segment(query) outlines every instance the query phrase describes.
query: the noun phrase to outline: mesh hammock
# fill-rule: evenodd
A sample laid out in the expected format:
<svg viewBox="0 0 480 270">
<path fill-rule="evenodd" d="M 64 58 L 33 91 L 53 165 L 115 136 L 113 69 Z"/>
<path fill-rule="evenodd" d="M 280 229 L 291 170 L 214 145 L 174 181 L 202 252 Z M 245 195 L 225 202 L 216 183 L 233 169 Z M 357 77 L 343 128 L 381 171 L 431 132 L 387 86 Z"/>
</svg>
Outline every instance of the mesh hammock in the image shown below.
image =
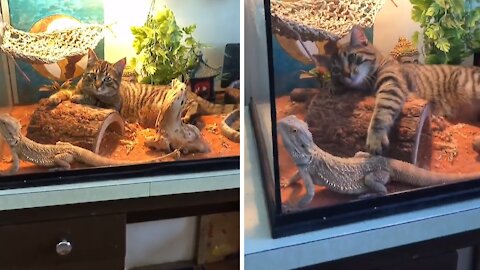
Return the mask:
<svg viewBox="0 0 480 270">
<path fill-rule="evenodd" d="M 301 0 L 297 1 L 271 1 L 272 30 L 274 34 L 278 34 L 290 38 L 298 39 L 299 35 L 303 41 L 320 41 L 328 39 L 333 40 L 337 40 L 348 34 L 353 25 L 360 25 L 364 27 L 369 27 L 373 25 L 375 17 L 384 4 L 386 0 Z"/>
<path fill-rule="evenodd" d="M 14 28 L 10 25 L 5 25 L 4 28 L 3 40 L 0 46 L 0 50 L 16 59 L 33 64 L 50 64 L 71 56 L 83 55 L 87 53 L 88 48 L 95 48 L 102 38 L 105 28 L 109 28 L 109 26 L 97 24 L 83 24 L 81 26 L 49 32 L 35 33 L 25 32 Z"/>
</svg>

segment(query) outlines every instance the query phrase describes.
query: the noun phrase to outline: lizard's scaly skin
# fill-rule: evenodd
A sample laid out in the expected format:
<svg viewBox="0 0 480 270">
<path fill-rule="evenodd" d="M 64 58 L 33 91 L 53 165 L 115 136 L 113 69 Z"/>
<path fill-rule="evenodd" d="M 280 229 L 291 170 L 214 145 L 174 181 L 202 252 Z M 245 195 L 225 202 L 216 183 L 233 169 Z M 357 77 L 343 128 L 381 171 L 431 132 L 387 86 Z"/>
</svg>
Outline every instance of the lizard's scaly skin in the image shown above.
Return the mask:
<svg viewBox="0 0 480 270">
<path fill-rule="evenodd" d="M 289 179 L 284 186 L 301 179 L 305 182 L 307 193 L 294 207 L 305 207 L 314 197 L 314 185 L 324 186 L 338 193 L 361 195 L 376 194 L 383 195 L 387 193 L 386 185 L 390 180 L 420 187 L 444 184 L 450 182 L 480 179 L 480 173 L 462 174 L 451 174 L 432 172 L 415 166 L 409 163 L 380 156 L 371 156 L 367 153 L 359 152 L 353 157 L 343 158 L 332 155 L 322 150 L 314 143 L 307 124 L 292 114 L 278 121 L 277 127 L 287 151 L 293 158 L 298 168 L 298 173 Z"/>
</svg>

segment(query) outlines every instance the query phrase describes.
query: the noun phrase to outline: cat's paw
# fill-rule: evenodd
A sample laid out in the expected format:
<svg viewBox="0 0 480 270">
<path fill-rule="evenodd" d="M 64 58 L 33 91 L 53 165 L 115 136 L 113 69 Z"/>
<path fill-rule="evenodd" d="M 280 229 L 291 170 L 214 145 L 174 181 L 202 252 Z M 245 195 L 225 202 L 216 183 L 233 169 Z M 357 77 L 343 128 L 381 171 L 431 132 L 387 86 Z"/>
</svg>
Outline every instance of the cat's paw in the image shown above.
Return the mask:
<svg viewBox="0 0 480 270">
<path fill-rule="evenodd" d="M 280 181 L 280 186 L 282 189 L 288 187 L 290 185 L 290 181 L 284 177 L 282 177 Z"/>
<path fill-rule="evenodd" d="M 70 100 L 72 103 L 76 103 L 79 104 L 83 103 L 84 97 L 83 95 L 73 95 Z"/>
<path fill-rule="evenodd" d="M 366 144 L 366 151 L 372 155 L 381 155 L 388 149 L 389 145 L 389 141 L 387 132 L 383 130 L 377 131 L 369 130 L 367 137 Z"/>
<path fill-rule="evenodd" d="M 63 100 L 58 97 L 49 97 L 48 100 L 48 104 L 52 106 L 56 106 L 60 104 L 62 101 Z"/>
</svg>

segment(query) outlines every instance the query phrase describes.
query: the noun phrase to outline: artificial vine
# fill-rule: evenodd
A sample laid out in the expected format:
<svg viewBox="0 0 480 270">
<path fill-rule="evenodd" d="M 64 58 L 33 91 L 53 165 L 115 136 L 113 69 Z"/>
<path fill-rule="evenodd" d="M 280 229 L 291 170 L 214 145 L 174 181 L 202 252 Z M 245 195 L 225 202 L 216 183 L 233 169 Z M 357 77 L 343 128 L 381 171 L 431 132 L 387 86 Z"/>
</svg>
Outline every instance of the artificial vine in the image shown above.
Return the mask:
<svg viewBox="0 0 480 270">
<path fill-rule="evenodd" d="M 140 74 L 139 80 L 143 83 L 147 83 L 161 85 L 169 84 L 175 78 L 183 77 L 187 78 L 189 72 L 197 63 L 197 58 L 201 44 L 195 40 L 192 35 L 196 28 L 195 24 L 185 27 L 181 27 L 177 24 L 172 10 L 165 8 L 154 15 L 149 15 L 145 24 L 140 27 L 131 27 L 131 31 L 134 36 L 133 47 L 135 48 L 137 56 L 132 59 L 132 65 L 136 67 L 136 71 Z"/>
<path fill-rule="evenodd" d="M 412 15 L 412 19 L 420 24 L 423 29 L 423 34 L 417 31 L 413 37 L 413 41 L 418 44 L 420 35 L 424 42 L 424 50 L 426 55 L 425 62 L 429 64 L 459 64 L 467 57 L 480 50 L 480 0 L 409 0 L 413 4 Z"/>
</svg>

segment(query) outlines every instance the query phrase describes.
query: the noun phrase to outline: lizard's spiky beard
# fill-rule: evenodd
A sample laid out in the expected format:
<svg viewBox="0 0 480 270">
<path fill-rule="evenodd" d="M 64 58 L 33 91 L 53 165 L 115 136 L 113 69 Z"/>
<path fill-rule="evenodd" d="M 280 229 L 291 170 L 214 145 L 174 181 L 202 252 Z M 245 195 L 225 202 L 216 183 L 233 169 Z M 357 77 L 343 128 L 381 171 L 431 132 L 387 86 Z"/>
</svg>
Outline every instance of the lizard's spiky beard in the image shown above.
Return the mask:
<svg viewBox="0 0 480 270">
<path fill-rule="evenodd" d="M 3 137 L 8 144 L 8 145 L 13 146 L 17 145 L 19 143 L 20 137 L 17 135 L 21 133 L 20 132 L 21 127 L 18 124 L 12 117 L 6 114 L 0 114 L 0 132 Z"/>
<path fill-rule="evenodd" d="M 304 166 L 309 164 L 312 162 L 313 158 L 310 150 L 313 143 L 312 135 L 308 129 L 308 126 L 298 125 L 298 122 L 295 116 L 291 115 L 284 118 L 279 121 L 277 126 L 278 130 L 281 135 L 283 142 L 284 146 L 294 160 L 297 166 Z"/>
</svg>

